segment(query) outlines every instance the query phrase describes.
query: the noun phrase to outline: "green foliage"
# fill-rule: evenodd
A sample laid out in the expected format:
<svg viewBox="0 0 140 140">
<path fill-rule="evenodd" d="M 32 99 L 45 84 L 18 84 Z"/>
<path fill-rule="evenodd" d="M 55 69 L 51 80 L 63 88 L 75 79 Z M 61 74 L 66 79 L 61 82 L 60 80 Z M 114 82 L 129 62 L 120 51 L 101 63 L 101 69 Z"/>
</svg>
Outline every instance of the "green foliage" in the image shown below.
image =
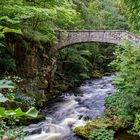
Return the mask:
<svg viewBox="0 0 140 140">
<path fill-rule="evenodd" d="M 108 67 L 108 64 L 113 60 L 114 56 L 113 57 L 113 52 L 115 48 L 114 45 L 105 44 L 95 43 L 85 43 L 81 44 L 77 44 L 72 46 L 68 48 L 66 48 L 60 51 L 58 57 L 58 72 L 62 72 L 66 75 L 70 75 L 68 76 L 72 78 L 78 80 L 89 79 L 87 78 L 93 77 L 97 77 L 107 72 L 111 72 L 112 71 L 110 67 Z"/>
<path fill-rule="evenodd" d="M 33 118 L 37 117 L 38 113 L 38 111 L 33 107 L 32 107 L 26 112 L 24 112 L 20 109 L 22 108 L 19 108 L 15 110 L 8 110 L 4 107 L 0 107 L 0 122 L 1 120 L 0 125 L 1 125 L 0 130 L 0 138 L 10 138 L 14 139 L 17 138 L 21 138 L 25 135 L 20 128 L 17 128 L 16 123 L 16 122 L 19 121 L 20 116 L 21 117 L 35 117 Z M 4 80 L 0 80 L 0 92 L 3 89 L 11 89 L 15 88 L 15 85 L 10 81 Z M 4 102 L 10 101 L 10 99 L 6 97 L 1 93 L 0 94 L 0 103 L 6 103 Z"/>
<path fill-rule="evenodd" d="M 12 89 L 16 87 L 15 86 L 13 82 L 11 81 L 4 80 L 0 80 L 0 90 L 4 88 L 10 89 L 8 88 Z"/>
<path fill-rule="evenodd" d="M 36 105 L 36 99 L 33 97 L 31 97 L 27 94 L 26 96 L 24 93 L 19 92 L 18 94 L 18 92 L 14 95 L 16 103 L 22 106 L 24 107 L 22 108 L 29 108 Z"/>
<path fill-rule="evenodd" d="M 130 130 L 130 133 L 134 134 L 132 135 L 136 135 L 140 136 L 140 113 L 138 112 L 135 116 L 134 125 L 132 130 Z"/>
<path fill-rule="evenodd" d="M 129 27 L 130 25 L 131 30 L 137 32 L 137 33 L 140 32 L 139 28 L 140 30 L 140 21 L 139 23 L 140 19 L 140 8 L 139 3 L 140 1 L 138 0 L 119 0 L 121 5 L 123 6 L 121 7 L 125 7 L 125 12 L 124 12 L 128 17 Z"/>
<path fill-rule="evenodd" d="M 126 102 L 125 95 L 120 95 L 119 93 L 115 93 L 114 95 L 107 97 L 106 102 L 107 111 L 107 115 L 110 117 L 117 116 L 122 119 L 124 123 L 127 123 L 132 121 L 133 119 L 133 114 L 129 113 L 131 112 L 130 108 L 128 108 L 128 102 Z"/>
<path fill-rule="evenodd" d="M 95 0 L 85 0 L 87 1 L 81 0 L 73 0 L 76 6 L 76 10 L 80 12 L 84 21 L 83 25 L 83 28 L 90 29 L 127 29 L 128 27 L 126 20 L 127 20 L 124 14 L 122 14 L 122 13 L 118 5 L 117 5 L 115 0 L 101 0 L 103 1 Z"/>
<path fill-rule="evenodd" d="M 1 17 L 0 19 L 0 23 L 2 26 L 9 27 L 8 31 L 11 27 L 15 29 L 11 29 L 12 32 L 16 30 L 17 33 L 20 33 L 20 29 L 21 29 L 24 35 L 28 38 L 36 40 L 45 41 L 49 41 L 54 42 L 57 40 L 54 34 L 54 30 L 61 29 L 81 29 L 86 28 L 91 29 L 108 29 L 127 28 L 127 23 L 125 22 L 125 18 L 119 10 L 119 8 L 115 6 L 114 1 L 110 0 L 104 0 L 101 2 L 97 1 L 99 0 L 91 1 L 93 0 L 85 1 L 79 1 L 74 0 L 70 1 L 66 0 L 58 1 L 46 1 L 42 0 L 38 1 L 32 1 L 8 0 L 4 2 L 1 2 L 0 9 L 0 13 Z"/>
<path fill-rule="evenodd" d="M 37 117 L 38 112 L 34 107 L 30 108 L 27 112 L 21 112 L 23 111 L 19 108 L 15 110 L 7 110 L 3 107 L 0 107 L 0 118 L 8 118 L 10 116 L 19 117 L 23 116 L 32 117 Z M 4 89 L 6 88 L 8 89 L 15 88 L 15 87 L 12 81 L 2 80 L 0 80 L 0 89 Z M 0 93 L 1 98 L 1 102 L 5 102 L 10 99 L 7 98 L 6 99 L 4 95 Z"/>
<path fill-rule="evenodd" d="M 39 107 L 43 106 L 43 101 L 44 103 L 45 99 L 38 99 L 38 97 L 36 97 L 35 93 L 29 92 L 25 93 L 20 91 L 20 88 L 19 90 L 18 85 L 24 80 L 22 79 L 18 76 L 14 76 L 16 75 L 12 76 L 4 76 L 4 79 L 6 80 L 0 80 L 1 86 L 0 90 L 1 89 L 6 88 L 5 90 L 6 90 L 5 94 L 0 94 L 1 99 L 0 100 L 2 102 L 6 101 L 10 102 L 10 104 L 14 103 L 17 106 L 23 109 L 24 111 L 29 109 L 33 106 L 37 106 L 35 107 L 41 106 Z"/>
<path fill-rule="evenodd" d="M 0 123 L 0 127 L 1 125 L 0 130 L 0 137 L 1 139 L 5 138 L 14 140 L 18 138 L 21 139 L 23 139 L 24 138 L 26 134 L 22 131 L 20 127 L 19 128 L 15 128 L 14 125 L 15 120 L 10 119 L 12 120 L 9 122 L 8 123 L 11 124 L 12 122 L 13 128 L 11 129 L 9 129 L 9 127 L 7 123 L 8 122 L 4 122 L 3 119 Z"/>
<path fill-rule="evenodd" d="M 103 1 L 94 0 L 89 3 L 88 10 L 90 14 L 90 25 L 93 29 L 93 27 L 97 29 L 126 29 L 127 27 L 127 23 L 125 22 L 126 20 L 124 16 L 124 15 L 120 14 L 122 13 L 120 12 L 118 7 L 116 7 L 115 3 L 114 5 L 115 1 L 109 0 L 101 0 Z"/>
<path fill-rule="evenodd" d="M 2 26 L 1 24 L 0 27 L 0 38 L 4 38 L 5 37 L 5 33 L 13 33 L 17 34 L 22 35 L 22 33 L 21 29 L 14 29 Z M 0 46 L 4 46 L 2 45 L 0 45 Z M 1 19 L 1 18 L 0 17 L 0 19 Z"/>
<path fill-rule="evenodd" d="M 86 55 L 84 54 L 83 56 L 83 51 L 81 51 L 81 52 L 74 48 L 67 48 L 63 50 L 59 53 L 59 60 L 61 64 L 62 65 L 59 65 L 63 67 L 60 67 L 66 74 L 71 73 L 71 77 L 73 73 L 74 75 L 75 73 L 75 78 L 82 77 L 80 78 L 84 77 L 88 78 L 89 77 L 88 75 L 89 69 L 87 68 L 91 66 L 91 64 L 86 57 L 82 57 Z"/>
<path fill-rule="evenodd" d="M 1 17 L 0 20 L 0 24 L 9 27 L 13 26 L 16 29 L 22 29 L 24 35 L 28 38 L 40 41 L 49 41 L 53 42 L 57 40 L 54 34 L 54 30 L 57 29 L 67 29 L 74 28 L 80 25 L 81 20 L 80 19 L 80 15 L 77 11 L 71 7 L 73 7 L 73 3 L 66 0 L 64 0 L 61 4 L 61 6 L 59 5 L 60 3 L 54 2 L 54 4 L 52 4 L 52 2 L 45 1 L 31 2 L 22 1 L 18 0 L 16 1 L 12 0 L 8 0 L 7 4 L 3 3 L 0 6 L 0 13 Z M 16 32 L 19 31 L 18 33 L 20 33 L 20 31 L 21 30 L 16 30 Z M 15 30 L 11 30 L 12 32 L 15 31 Z"/>
<path fill-rule="evenodd" d="M 91 133 L 89 136 L 89 140 L 114 140 L 114 131 L 112 130 L 102 129 L 99 129 L 95 130 L 92 132 Z"/>
<path fill-rule="evenodd" d="M 14 29 L 8 28 L 4 28 L 2 32 L 3 34 L 8 33 L 14 33 L 22 35 L 22 33 L 20 29 Z"/>
<path fill-rule="evenodd" d="M 4 118 L 15 117 L 19 117 L 23 116 L 28 117 L 37 117 L 38 112 L 34 107 L 30 108 L 27 112 L 24 112 L 19 108 L 15 110 L 7 110 L 3 107 L 0 107 L 0 118 Z"/>
<path fill-rule="evenodd" d="M 24 80 L 20 77 L 15 75 L 12 76 L 8 75 L 10 76 L 5 76 L 4 79 L 8 81 L 10 80 L 14 82 L 15 83 L 19 83 L 23 81 Z"/>
<path fill-rule="evenodd" d="M 3 94 L 0 93 L 0 103 L 3 102 L 3 103 L 7 101 L 8 101 L 8 97 L 7 99 Z"/>
<path fill-rule="evenodd" d="M 0 93 L 2 90 L 3 89 L 14 89 L 15 87 L 15 86 L 12 81 L 2 80 L 0 80 Z M 3 103 L 9 100 L 7 97 L 6 97 L 1 93 L 0 94 L 0 103 L 3 102 Z"/>
<path fill-rule="evenodd" d="M 118 71 L 116 78 L 114 80 L 114 84 L 115 84 L 117 88 L 117 92 L 115 95 L 108 97 L 106 101 L 106 105 L 108 109 L 108 114 L 112 115 L 110 116 L 116 115 L 123 119 L 124 121 L 131 122 L 129 121 L 133 122 L 136 129 L 138 128 L 139 123 L 134 123 L 135 122 L 133 121 L 138 122 L 137 115 L 140 111 L 140 103 L 139 105 L 140 99 L 140 74 L 140 46 L 129 42 L 125 42 L 120 46 L 118 46 L 115 53 L 116 58 L 117 59 L 112 62 L 113 67 Z"/>
<path fill-rule="evenodd" d="M 1 66 L 0 72 L 5 71 L 14 71 L 16 67 L 16 64 L 14 59 L 13 59 L 11 54 L 9 50 L 2 44 L 0 44 L 0 68 Z"/>
</svg>

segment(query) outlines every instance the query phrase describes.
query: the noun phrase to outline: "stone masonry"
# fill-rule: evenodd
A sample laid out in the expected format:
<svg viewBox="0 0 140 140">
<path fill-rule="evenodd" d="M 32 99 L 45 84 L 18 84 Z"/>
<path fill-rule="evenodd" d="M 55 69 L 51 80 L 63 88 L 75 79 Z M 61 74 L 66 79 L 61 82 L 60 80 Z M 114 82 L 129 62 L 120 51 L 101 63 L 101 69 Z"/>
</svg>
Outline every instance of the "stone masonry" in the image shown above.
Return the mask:
<svg viewBox="0 0 140 140">
<path fill-rule="evenodd" d="M 127 31 L 123 30 L 69 30 L 64 32 L 62 31 L 56 31 L 56 34 L 58 38 L 58 43 L 53 45 L 51 51 L 50 49 L 50 54 L 52 54 L 52 55 L 58 50 L 71 45 L 73 44 L 87 42 L 99 42 L 106 43 L 117 44 L 115 45 L 121 44 L 124 39 L 127 39 L 135 43 L 140 43 L 140 38 L 137 36 Z"/>
</svg>

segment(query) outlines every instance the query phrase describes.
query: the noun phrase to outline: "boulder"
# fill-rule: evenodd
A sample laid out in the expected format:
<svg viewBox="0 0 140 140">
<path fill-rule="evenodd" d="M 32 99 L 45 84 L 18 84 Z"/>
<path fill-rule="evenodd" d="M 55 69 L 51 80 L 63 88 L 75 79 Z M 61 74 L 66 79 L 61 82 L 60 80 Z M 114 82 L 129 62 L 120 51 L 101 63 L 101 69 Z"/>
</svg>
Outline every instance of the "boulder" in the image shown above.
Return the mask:
<svg viewBox="0 0 140 140">
<path fill-rule="evenodd" d="M 74 130 L 74 131 L 77 135 L 82 137 L 84 138 L 88 138 L 88 137 L 92 131 L 99 129 L 111 129 L 115 131 L 116 132 L 127 127 L 123 122 L 121 119 L 117 118 L 110 119 L 108 118 L 98 118 L 93 121 L 91 122 L 88 122 L 85 126 L 81 127 L 76 127 Z"/>
</svg>

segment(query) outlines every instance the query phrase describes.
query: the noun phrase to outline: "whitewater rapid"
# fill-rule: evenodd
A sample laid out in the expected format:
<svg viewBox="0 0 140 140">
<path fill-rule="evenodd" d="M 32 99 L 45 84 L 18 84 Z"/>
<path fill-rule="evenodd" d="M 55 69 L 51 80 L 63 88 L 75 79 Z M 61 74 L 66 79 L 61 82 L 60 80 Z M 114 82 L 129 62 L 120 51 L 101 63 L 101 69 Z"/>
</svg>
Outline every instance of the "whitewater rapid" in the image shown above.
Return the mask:
<svg viewBox="0 0 140 140">
<path fill-rule="evenodd" d="M 44 112 L 46 115 L 46 120 L 37 124 L 33 124 L 25 128 L 26 129 L 23 130 L 33 135 L 31 135 L 26 137 L 24 140 L 79 140 L 81 139 L 75 136 L 74 137 L 73 129 L 78 126 L 83 126 L 89 121 L 93 120 L 97 117 L 104 114 L 105 109 L 105 105 L 104 107 L 105 102 L 105 98 L 115 92 L 115 88 L 112 84 L 112 80 L 113 76 L 105 76 L 99 79 L 89 80 L 86 81 L 80 86 L 71 91 L 65 93 L 61 96 L 47 105 L 46 106 L 44 110 Z"/>
</svg>

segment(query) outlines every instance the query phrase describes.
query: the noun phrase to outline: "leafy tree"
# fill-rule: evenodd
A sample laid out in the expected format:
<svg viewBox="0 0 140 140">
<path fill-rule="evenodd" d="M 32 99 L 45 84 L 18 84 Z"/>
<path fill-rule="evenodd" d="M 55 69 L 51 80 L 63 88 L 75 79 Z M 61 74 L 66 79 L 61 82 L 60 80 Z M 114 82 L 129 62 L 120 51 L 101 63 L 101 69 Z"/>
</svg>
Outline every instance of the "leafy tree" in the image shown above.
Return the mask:
<svg viewBox="0 0 140 140">
<path fill-rule="evenodd" d="M 67 75 L 71 74 L 71 77 L 75 77 L 76 79 L 83 78 L 89 78 L 89 70 L 91 66 L 91 64 L 85 56 L 91 55 L 89 54 L 91 53 L 87 50 L 88 51 L 80 50 L 78 49 L 78 45 L 77 48 L 67 48 L 63 50 L 59 53 L 58 62 L 59 60 L 59 71 L 61 68 L 61 71 L 65 73 Z"/>
<path fill-rule="evenodd" d="M 58 71 L 56 72 L 64 73 L 66 77 L 70 75 L 71 78 L 74 79 L 81 80 L 79 79 L 84 79 L 92 77 L 99 77 L 103 74 L 107 72 L 111 72 L 112 71 L 111 68 L 108 67 L 108 64 L 114 59 L 113 54 L 114 49 L 115 49 L 114 45 L 103 44 L 99 43 L 84 43 L 82 44 L 77 44 L 72 46 L 68 48 L 66 48 L 60 51 L 58 57 Z"/>
<path fill-rule="evenodd" d="M 75 74 L 81 75 L 87 78 L 88 77 L 95 75 L 101 75 L 98 73 L 103 73 L 106 71 L 110 71 L 110 70 L 107 66 L 112 59 L 113 61 L 113 57 L 112 53 L 114 49 L 114 46 L 109 44 L 103 44 L 105 45 L 98 43 L 97 44 L 91 43 L 84 43 L 86 44 L 73 45 L 75 46 L 63 50 L 59 53 L 61 57 L 57 57 L 59 58 L 59 64 L 61 68 L 61 72 L 64 71 L 68 73 Z M 107 0 L 100 1 L 98 0 L 87 0 L 89 1 L 81 0 L 72 0 L 76 7 L 72 7 L 77 11 L 81 13 L 81 18 L 84 22 L 81 26 L 82 29 L 127 29 L 128 27 L 126 20 L 126 18 L 123 14 L 116 2 L 117 1 Z M 89 54 L 87 55 L 82 55 L 83 51 L 87 53 Z M 86 63 L 84 63 L 85 61 L 86 59 Z M 63 67 L 65 66 L 66 68 Z"/>
<path fill-rule="evenodd" d="M 92 1 L 89 3 L 88 10 L 89 11 L 91 20 L 90 25 L 92 28 L 99 29 L 127 29 L 127 25 L 125 17 L 120 11 L 118 7 L 114 4 L 115 2 L 116 1 L 108 0 L 104 0 L 100 1 L 97 0 L 93 1 Z"/>
<path fill-rule="evenodd" d="M 140 13 L 139 15 L 140 11 L 139 3 L 140 1 L 138 0 L 121 0 L 119 1 L 123 8 L 124 6 L 126 10 L 125 13 L 127 14 L 128 18 L 129 25 L 132 31 L 139 32 L 140 26 Z"/>
<path fill-rule="evenodd" d="M 1 14 L 0 23 L 1 25 L 11 27 L 21 28 L 23 32 L 27 37 L 35 40 L 52 41 L 56 40 L 53 33 L 55 29 L 68 29 L 73 28 L 78 26 L 80 22 L 80 14 L 75 11 L 72 7 L 73 4 L 65 0 L 64 1 L 60 8 L 58 1 L 52 1 L 53 3 L 46 1 L 43 0 L 39 1 L 24 1 L 16 0 L 18 1 L 10 0 L 9 0 L 5 3 L 1 2 L 0 9 L 0 16 Z"/>
<path fill-rule="evenodd" d="M 118 6 L 116 1 L 112 0 L 101 0 L 103 1 L 95 0 L 87 0 L 89 1 L 81 0 L 73 0 L 76 6 L 76 10 L 81 13 L 82 19 L 85 21 L 83 25 L 83 28 L 90 29 L 126 29 L 128 28 L 126 16 L 123 14 L 119 6 Z"/>
</svg>

